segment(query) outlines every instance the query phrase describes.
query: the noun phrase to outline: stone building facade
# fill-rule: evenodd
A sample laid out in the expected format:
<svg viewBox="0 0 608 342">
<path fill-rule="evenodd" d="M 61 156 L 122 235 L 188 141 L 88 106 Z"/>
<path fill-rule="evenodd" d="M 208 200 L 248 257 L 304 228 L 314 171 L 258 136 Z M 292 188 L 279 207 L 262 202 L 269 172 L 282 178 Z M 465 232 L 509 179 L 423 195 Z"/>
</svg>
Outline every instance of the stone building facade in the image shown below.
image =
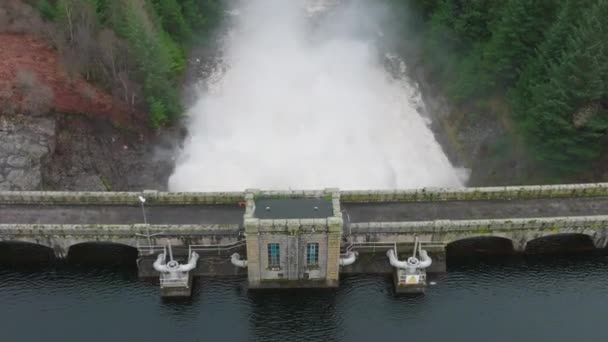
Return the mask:
<svg viewBox="0 0 608 342">
<path fill-rule="evenodd" d="M 309 287 L 337 287 L 339 283 L 339 269 L 340 247 L 343 223 L 339 203 L 339 192 L 329 189 L 322 192 L 282 193 L 264 193 L 254 190 L 248 191 L 246 195 L 247 207 L 244 220 L 247 243 L 248 275 L 250 288 Z M 276 202 L 277 208 L 273 207 Z"/>
</svg>

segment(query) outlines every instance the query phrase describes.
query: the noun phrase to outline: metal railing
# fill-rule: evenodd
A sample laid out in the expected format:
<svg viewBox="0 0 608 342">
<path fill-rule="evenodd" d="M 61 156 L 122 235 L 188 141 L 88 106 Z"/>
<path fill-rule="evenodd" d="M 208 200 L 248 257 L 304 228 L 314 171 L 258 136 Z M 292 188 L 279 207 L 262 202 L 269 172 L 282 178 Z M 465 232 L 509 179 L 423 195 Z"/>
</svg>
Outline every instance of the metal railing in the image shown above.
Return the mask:
<svg viewBox="0 0 608 342">
<path fill-rule="evenodd" d="M 340 253 L 343 256 L 347 255 L 349 252 L 357 250 L 371 250 L 372 252 L 383 251 L 393 248 L 397 251 L 397 245 L 402 242 L 390 241 L 381 241 L 379 242 L 349 242 L 344 248 L 344 253 Z M 188 245 L 188 257 L 194 252 L 217 252 L 218 256 L 223 252 L 229 252 L 233 250 L 246 247 L 246 240 L 241 240 L 227 244 L 192 245 Z M 137 246 L 139 253 L 150 255 L 155 253 L 166 252 L 166 246 L 157 245 L 155 246 Z M 418 241 L 422 246 L 428 248 L 438 248 L 445 247 L 445 243 L 429 241 Z"/>
<path fill-rule="evenodd" d="M 387 241 L 383 242 L 348 242 L 345 248 L 345 252 L 340 254 L 343 256 L 347 255 L 350 252 L 356 250 L 367 250 L 371 249 L 372 252 L 381 251 L 385 251 L 394 248 L 395 251 L 397 251 L 397 245 L 401 242 L 391 241 Z M 445 243 L 436 242 L 430 241 L 418 241 L 423 247 L 430 248 L 436 248 L 445 247 Z"/>
<path fill-rule="evenodd" d="M 246 246 L 246 240 L 240 240 L 235 242 L 227 244 L 221 244 L 199 245 L 188 245 L 188 257 L 194 252 L 217 252 L 219 256 L 223 252 L 230 251 L 236 249 L 241 248 Z M 137 248 L 140 255 L 150 255 L 163 252 L 166 254 L 167 252 L 165 245 L 138 245 Z"/>
<path fill-rule="evenodd" d="M 161 276 L 160 280 L 160 284 L 161 288 L 174 287 L 184 287 L 188 288 L 188 277 L 175 279 L 176 278 L 172 278 L 166 279 Z"/>
<path fill-rule="evenodd" d="M 153 254 L 162 252 L 166 252 L 166 246 L 160 245 L 138 245 L 137 248 L 139 255 L 151 255 Z"/>
<path fill-rule="evenodd" d="M 191 255 L 193 251 L 196 252 L 217 252 L 218 255 L 221 255 L 222 252 L 227 252 L 239 248 L 246 247 L 246 240 L 240 240 L 233 243 L 227 244 L 203 245 L 189 245 L 189 251 L 188 255 Z"/>
</svg>

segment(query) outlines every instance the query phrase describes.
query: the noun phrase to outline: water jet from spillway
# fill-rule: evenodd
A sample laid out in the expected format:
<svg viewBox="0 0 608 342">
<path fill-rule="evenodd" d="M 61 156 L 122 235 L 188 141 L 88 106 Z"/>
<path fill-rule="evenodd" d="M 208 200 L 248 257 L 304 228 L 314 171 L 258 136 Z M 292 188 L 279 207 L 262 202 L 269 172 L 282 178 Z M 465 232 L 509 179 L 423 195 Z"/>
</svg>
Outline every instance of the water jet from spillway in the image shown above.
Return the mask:
<svg viewBox="0 0 608 342">
<path fill-rule="evenodd" d="M 171 191 L 229 191 L 250 188 L 277 189 L 319 189 L 329 187 L 345 189 L 362 189 L 413 188 L 429 186 L 461 187 L 464 182 L 463 172 L 453 167 L 434 137 L 427 123 L 415 108 L 423 105 L 414 86 L 404 77 L 395 78 L 384 69 L 381 55 L 369 40 L 357 36 L 357 11 L 338 8 L 330 25 L 316 24 L 313 28 L 297 1 L 271 0 L 255 0 L 239 11 L 224 47 L 224 65 L 218 68 L 219 72 L 208 80 L 209 85 L 189 112 L 188 123 L 189 135 L 178 158 L 175 171 L 168 182 Z"/>
</svg>

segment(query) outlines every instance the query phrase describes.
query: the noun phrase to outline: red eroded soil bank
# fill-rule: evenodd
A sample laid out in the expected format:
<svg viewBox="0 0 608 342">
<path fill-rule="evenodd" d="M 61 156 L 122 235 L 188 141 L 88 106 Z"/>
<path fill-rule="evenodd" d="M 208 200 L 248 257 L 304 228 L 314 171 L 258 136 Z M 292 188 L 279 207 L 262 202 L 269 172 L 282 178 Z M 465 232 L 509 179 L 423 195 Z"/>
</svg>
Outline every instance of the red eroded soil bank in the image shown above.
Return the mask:
<svg viewBox="0 0 608 342">
<path fill-rule="evenodd" d="M 20 102 L 23 97 L 19 88 L 17 78 L 19 71 L 31 71 L 36 75 L 40 83 L 49 87 L 53 92 L 51 108 L 58 112 L 74 114 L 84 114 L 108 120 L 118 126 L 131 128 L 143 126 L 147 127 L 147 120 L 144 114 L 133 110 L 130 106 L 97 87 L 89 83 L 80 75 L 70 76 L 62 65 L 57 52 L 42 40 L 27 34 L 0 33 L 0 91 L 8 89 L 12 90 L 15 102 Z M 21 108 L 21 103 L 15 103 L 17 108 Z"/>
</svg>

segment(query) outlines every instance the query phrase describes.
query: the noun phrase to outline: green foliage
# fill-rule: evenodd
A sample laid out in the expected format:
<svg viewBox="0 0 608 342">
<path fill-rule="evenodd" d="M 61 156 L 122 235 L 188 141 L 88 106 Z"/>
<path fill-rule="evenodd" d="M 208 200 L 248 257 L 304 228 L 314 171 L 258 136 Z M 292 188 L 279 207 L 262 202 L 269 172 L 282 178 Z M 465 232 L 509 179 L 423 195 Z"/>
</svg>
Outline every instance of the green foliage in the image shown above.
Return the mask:
<svg viewBox="0 0 608 342">
<path fill-rule="evenodd" d="M 150 104 L 150 117 L 152 125 L 157 128 L 162 126 L 167 123 L 168 119 L 167 112 L 164 103 L 154 98 L 147 99 Z"/>
<path fill-rule="evenodd" d="M 179 117 L 183 111 L 178 91 L 179 84 L 186 67 L 186 53 L 185 48 L 189 46 L 195 36 L 194 32 L 209 31 L 221 18 L 220 0 L 57 0 L 54 6 L 45 0 L 41 0 L 39 7 L 41 12 L 46 11 L 60 24 L 69 37 L 74 33 L 74 18 L 78 18 L 84 7 L 89 8 L 97 16 L 95 20 L 100 28 L 109 28 L 128 43 L 129 57 L 135 61 L 137 81 L 146 100 L 152 125 L 159 127 Z"/>
<path fill-rule="evenodd" d="M 500 12 L 501 16 L 494 26 L 491 39 L 484 46 L 482 68 L 488 73 L 492 74 L 495 82 L 500 85 L 512 83 L 517 78 L 520 67 L 525 64 L 537 45 L 543 40 L 545 31 L 552 20 L 557 4 L 549 0 L 542 1 L 528 0 L 511 0 L 506 3 Z"/>
<path fill-rule="evenodd" d="M 169 57 L 170 61 L 168 66 L 171 74 L 172 79 L 176 80 L 182 75 L 185 69 L 186 65 L 186 58 L 184 49 L 180 46 L 165 32 L 161 32 L 159 37 L 160 39 L 161 48 Z"/>
<path fill-rule="evenodd" d="M 432 74 L 443 86 L 445 92 L 454 103 L 468 106 L 475 105 L 497 93 L 506 92 L 513 117 L 538 165 L 551 171 L 556 175 L 567 175 L 589 167 L 591 162 L 608 150 L 602 143 L 606 141 L 608 129 L 608 31 L 608 2 L 601 0 L 509 0 L 503 1 L 481 0 L 411 0 L 427 17 L 422 55 Z"/>
<path fill-rule="evenodd" d="M 108 19 L 107 14 L 108 16 L 108 11 L 110 7 L 110 2 L 113 0 L 88 0 L 92 5 L 96 12 L 100 22 L 102 23 L 106 23 Z"/>
<path fill-rule="evenodd" d="M 221 19 L 223 9 L 222 0 L 179 0 L 184 8 L 186 18 L 192 27 L 198 30 L 204 31 L 208 31 L 216 27 Z"/>
<path fill-rule="evenodd" d="M 608 95 L 608 82 L 605 75 L 608 71 L 608 42 L 605 38 L 608 34 L 608 2 L 597 2 L 583 12 L 571 1 L 564 8 L 559 17 L 572 19 L 567 22 L 556 22 L 545 44 L 541 44 L 536 59 L 524 73 L 511 95 L 511 102 L 536 158 L 559 173 L 565 174 L 589 167 L 591 162 L 599 156 L 603 149 L 602 140 L 608 130 L 608 111 L 605 105 Z"/>
<path fill-rule="evenodd" d="M 37 7 L 41 14 L 43 18 L 44 19 L 50 21 L 54 21 L 56 16 L 56 12 L 55 7 L 48 2 L 48 0 L 39 0 L 37 3 Z"/>
<path fill-rule="evenodd" d="M 183 14 L 181 5 L 175 0 L 151 0 L 162 24 L 163 29 L 168 33 L 176 40 L 186 42 L 190 40 L 193 34 L 190 26 L 186 21 Z"/>
<path fill-rule="evenodd" d="M 180 0 L 179 3 L 182 9 L 183 17 L 189 26 L 194 29 L 199 29 L 202 24 L 204 23 L 206 18 L 200 10 L 198 6 L 199 1 L 195 0 Z"/>
</svg>

